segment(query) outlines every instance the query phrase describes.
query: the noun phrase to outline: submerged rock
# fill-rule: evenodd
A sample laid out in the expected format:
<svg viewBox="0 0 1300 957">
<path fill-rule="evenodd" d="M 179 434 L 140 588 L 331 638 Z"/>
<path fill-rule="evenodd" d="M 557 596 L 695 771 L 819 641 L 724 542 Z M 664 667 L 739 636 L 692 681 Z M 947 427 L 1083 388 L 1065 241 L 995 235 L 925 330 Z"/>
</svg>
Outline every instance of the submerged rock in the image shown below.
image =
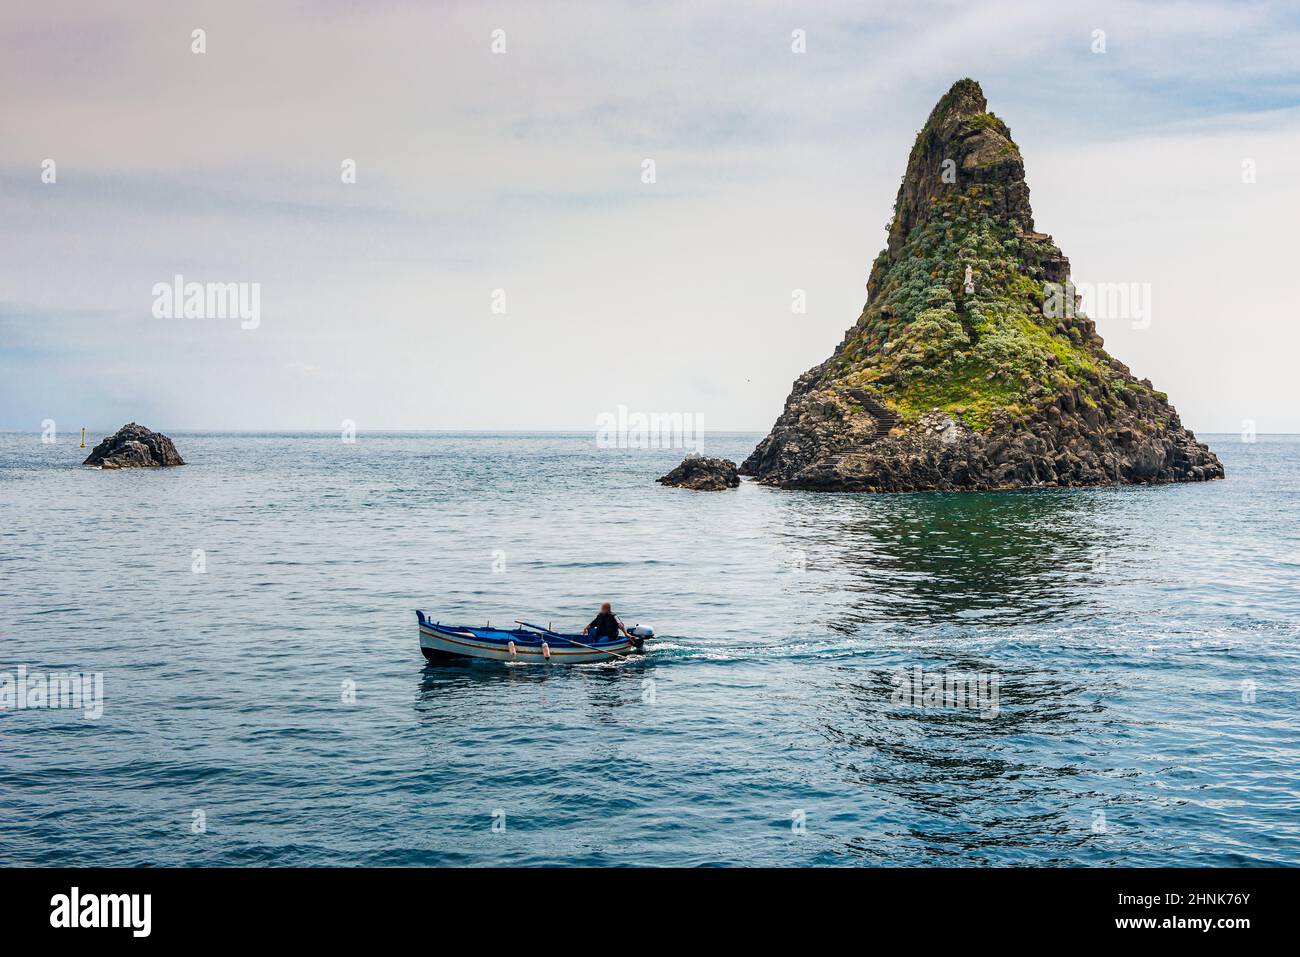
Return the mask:
<svg viewBox="0 0 1300 957">
<path fill-rule="evenodd" d="M 697 456 L 687 456 L 681 464 L 657 481 L 662 484 L 695 490 L 716 491 L 737 487 L 740 482 L 735 462 L 720 458 L 705 458 Z"/>
<path fill-rule="evenodd" d="M 989 112 L 980 85 L 967 78 L 956 83 L 938 103 L 915 141 L 898 195 L 886 245 L 872 265 L 863 312 L 829 360 L 800 376 L 771 432 L 741 466 L 741 471 L 781 487 L 839 491 L 901 491 L 1197 481 L 1224 477 L 1222 464 L 1182 423 L 1166 396 L 1107 353 L 1093 323 L 1078 307 L 1067 257 L 1034 224 L 1021 154 L 1004 122 Z"/>
<path fill-rule="evenodd" d="M 170 438 L 133 422 L 126 425 L 96 445 L 83 464 L 111 469 L 133 467 L 175 466 L 185 465 Z"/>
</svg>

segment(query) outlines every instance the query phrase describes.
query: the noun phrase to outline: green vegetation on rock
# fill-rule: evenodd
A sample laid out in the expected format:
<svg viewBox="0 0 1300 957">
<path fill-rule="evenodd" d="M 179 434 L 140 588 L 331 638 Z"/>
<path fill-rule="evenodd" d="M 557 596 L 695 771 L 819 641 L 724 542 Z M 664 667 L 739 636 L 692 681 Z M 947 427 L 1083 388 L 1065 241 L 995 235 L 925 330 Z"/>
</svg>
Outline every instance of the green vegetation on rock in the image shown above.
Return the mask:
<svg viewBox="0 0 1300 957">
<path fill-rule="evenodd" d="M 1223 477 L 1223 466 L 1180 422 L 1164 396 L 1107 354 L 1092 322 L 1073 307 L 1068 260 L 1047 235 L 1035 231 L 1022 157 L 1004 122 L 989 111 L 979 84 L 964 78 L 942 97 L 914 141 L 889 224 L 887 244 L 871 265 L 866 307 L 829 360 L 799 376 L 773 429 L 741 466 L 745 473 L 786 487 L 833 491 L 900 491 L 1092 485 L 1114 482 L 1200 481 Z"/>
<path fill-rule="evenodd" d="M 1096 341 L 1070 333 L 1057 319 L 1044 316 L 1044 281 L 1026 255 L 1027 244 L 1015 224 L 993 217 L 987 184 L 975 183 L 934 200 L 930 217 L 910 232 L 841 350 L 832 380 L 824 387 L 859 386 L 875 389 L 907 422 L 936 409 L 959 417 L 972 428 L 985 430 L 999 410 L 1016 419 L 1041 398 L 1078 388 L 1082 394 L 1110 387 L 1111 371 Z M 1005 128 L 988 113 L 975 117 L 981 128 Z M 965 271 L 970 266 L 975 292 L 964 292 Z"/>
</svg>

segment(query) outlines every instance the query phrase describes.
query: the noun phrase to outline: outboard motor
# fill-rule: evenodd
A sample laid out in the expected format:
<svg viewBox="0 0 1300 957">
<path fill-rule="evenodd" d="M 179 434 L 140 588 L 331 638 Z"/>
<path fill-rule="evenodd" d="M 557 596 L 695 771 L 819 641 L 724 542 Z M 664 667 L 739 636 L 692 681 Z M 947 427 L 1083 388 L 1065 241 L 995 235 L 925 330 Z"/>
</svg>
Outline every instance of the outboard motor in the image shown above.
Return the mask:
<svg viewBox="0 0 1300 957">
<path fill-rule="evenodd" d="M 638 648 L 643 644 L 645 640 L 654 637 L 654 630 L 647 626 L 641 626 L 639 624 L 627 629 L 628 633 L 633 636 L 635 644 Z"/>
</svg>

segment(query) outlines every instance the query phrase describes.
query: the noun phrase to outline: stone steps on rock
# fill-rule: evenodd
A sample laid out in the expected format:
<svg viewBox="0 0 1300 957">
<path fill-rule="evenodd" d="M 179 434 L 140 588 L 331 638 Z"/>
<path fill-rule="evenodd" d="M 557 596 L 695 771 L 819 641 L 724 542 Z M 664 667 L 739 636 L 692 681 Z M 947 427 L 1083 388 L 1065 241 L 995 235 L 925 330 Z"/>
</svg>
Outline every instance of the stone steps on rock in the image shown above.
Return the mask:
<svg viewBox="0 0 1300 957">
<path fill-rule="evenodd" d="M 834 454 L 823 460 L 826 467 L 836 468 L 847 456 L 867 451 L 872 444 L 889 435 L 891 431 L 902 422 L 898 414 L 889 409 L 871 392 L 862 388 L 850 388 L 843 390 L 845 395 L 860 406 L 875 420 L 876 428 L 874 435 L 868 440 Z"/>
<path fill-rule="evenodd" d="M 892 429 L 898 426 L 901 421 L 900 417 L 886 406 L 868 390 L 861 388 L 852 388 L 844 390 L 845 394 L 851 399 L 863 407 L 876 422 L 876 439 L 886 437 Z"/>
</svg>

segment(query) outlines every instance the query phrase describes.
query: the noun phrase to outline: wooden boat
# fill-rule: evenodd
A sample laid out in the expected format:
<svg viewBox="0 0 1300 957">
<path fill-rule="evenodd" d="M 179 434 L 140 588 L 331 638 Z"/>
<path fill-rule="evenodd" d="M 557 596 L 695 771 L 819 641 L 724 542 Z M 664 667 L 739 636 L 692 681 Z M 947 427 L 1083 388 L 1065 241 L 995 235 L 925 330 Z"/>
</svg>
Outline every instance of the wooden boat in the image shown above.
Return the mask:
<svg viewBox="0 0 1300 957">
<path fill-rule="evenodd" d="M 654 634 L 649 628 L 636 628 L 641 634 L 631 640 L 621 635 L 614 639 L 589 637 L 578 634 L 563 634 L 520 622 L 518 628 L 506 630 L 483 627 L 454 626 L 432 621 L 417 609 L 421 650 L 430 662 L 442 662 L 456 658 L 479 658 L 510 662 L 575 664 L 618 660 L 642 649 L 644 638 Z"/>
</svg>

